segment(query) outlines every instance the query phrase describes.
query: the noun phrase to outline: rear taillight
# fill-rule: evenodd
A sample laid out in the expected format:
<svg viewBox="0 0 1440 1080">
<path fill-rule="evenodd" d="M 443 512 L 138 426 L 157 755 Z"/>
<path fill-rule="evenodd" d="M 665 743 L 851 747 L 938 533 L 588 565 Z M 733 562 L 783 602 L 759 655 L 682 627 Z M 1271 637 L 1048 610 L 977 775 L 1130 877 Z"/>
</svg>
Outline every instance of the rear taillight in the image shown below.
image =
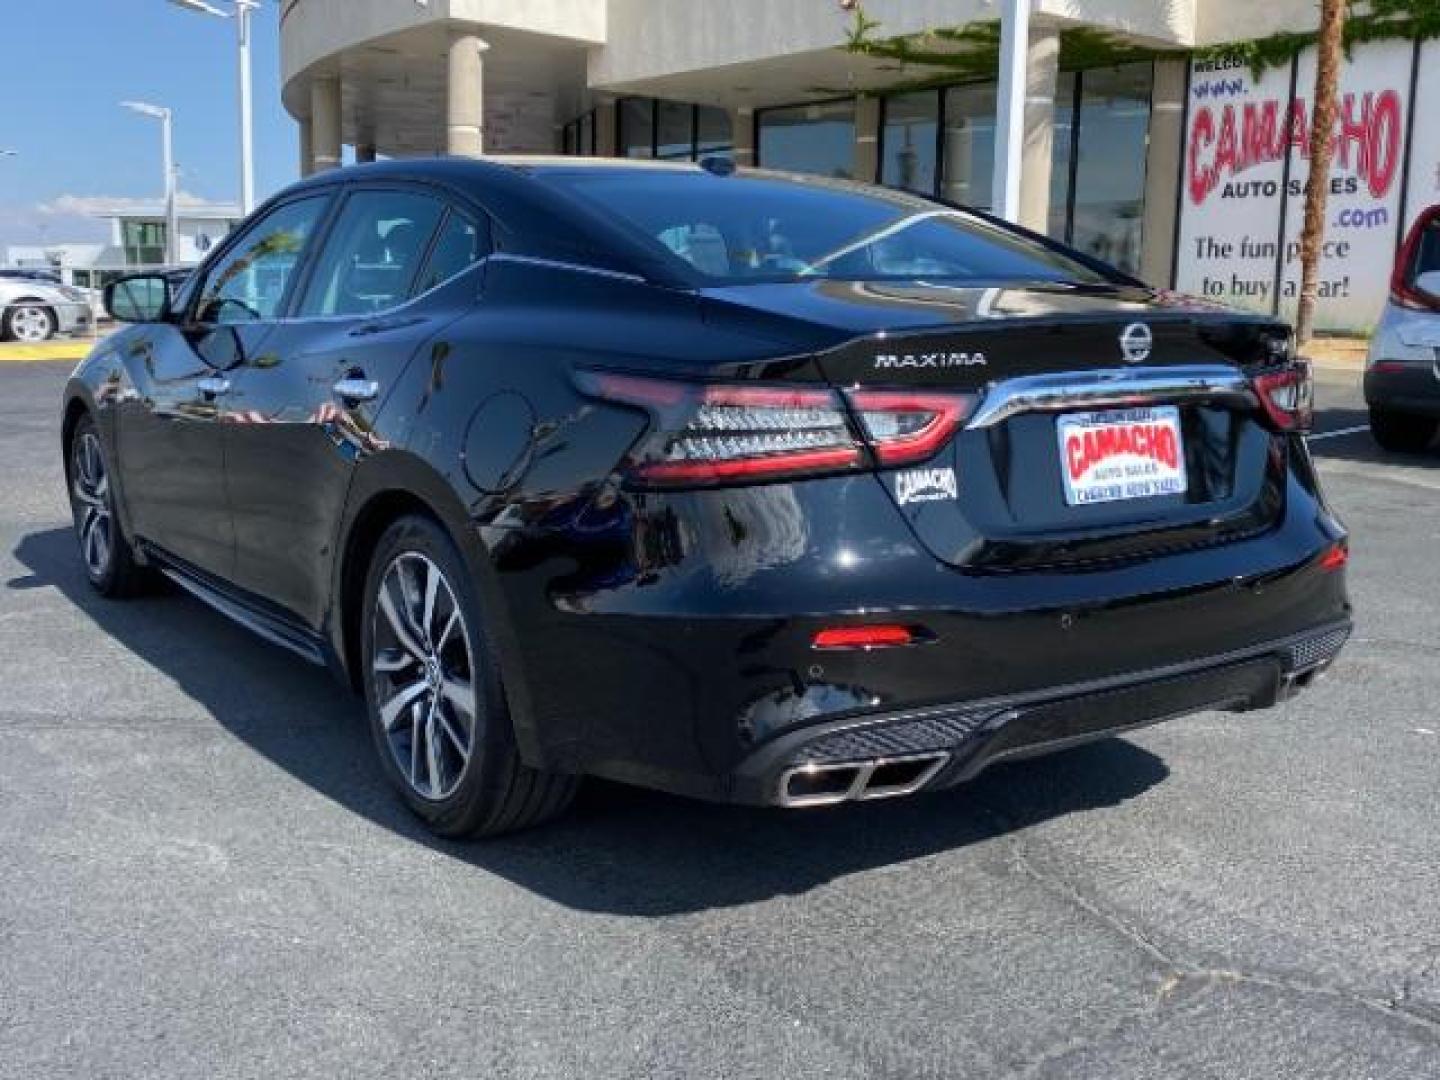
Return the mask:
<svg viewBox="0 0 1440 1080">
<path fill-rule="evenodd" d="M 1303 360 L 1294 362 L 1283 368 L 1254 376 L 1253 383 L 1256 395 L 1266 415 L 1276 430 L 1287 433 L 1308 431 L 1312 424 L 1314 391 L 1313 376 L 1309 363 Z"/>
<path fill-rule="evenodd" d="M 848 392 L 848 398 L 880 465 L 889 467 L 922 461 L 934 456 L 952 437 L 973 412 L 978 399 L 973 395 L 880 390 L 855 390 Z"/>
<path fill-rule="evenodd" d="M 856 471 L 875 463 L 888 467 L 933 457 L 974 409 L 971 396 L 895 391 L 850 391 L 845 395 L 823 388 L 743 384 L 702 384 L 619 374 L 588 372 L 576 376 L 581 390 L 594 397 L 642 408 L 651 415 L 651 428 L 629 455 L 626 479 L 641 486 L 664 487 L 704 486 Z"/>
<path fill-rule="evenodd" d="M 1413 279 L 1417 268 L 1419 249 L 1426 233 L 1440 218 L 1440 208 L 1433 207 L 1418 218 L 1407 235 L 1393 266 L 1390 290 L 1390 299 L 1395 305 L 1411 310 L 1432 312 L 1440 310 L 1440 304 L 1435 296 L 1416 288 Z"/>
</svg>

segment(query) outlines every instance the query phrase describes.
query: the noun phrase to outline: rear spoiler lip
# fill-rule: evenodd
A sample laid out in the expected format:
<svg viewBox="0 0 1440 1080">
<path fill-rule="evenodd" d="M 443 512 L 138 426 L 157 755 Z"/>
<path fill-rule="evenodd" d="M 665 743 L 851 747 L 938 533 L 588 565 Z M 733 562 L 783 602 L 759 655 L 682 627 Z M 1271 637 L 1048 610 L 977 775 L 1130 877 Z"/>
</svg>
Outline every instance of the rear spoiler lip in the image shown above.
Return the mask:
<svg viewBox="0 0 1440 1080">
<path fill-rule="evenodd" d="M 1057 412 L 1183 402 L 1205 402 L 1252 410 L 1259 404 L 1249 377 L 1237 368 L 1221 365 L 1116 368 L 1043 374 L 1006 379 L 992 384 L 966 426 L 967 430 L 993 427 L 1023 413 Z"/>
</svg>

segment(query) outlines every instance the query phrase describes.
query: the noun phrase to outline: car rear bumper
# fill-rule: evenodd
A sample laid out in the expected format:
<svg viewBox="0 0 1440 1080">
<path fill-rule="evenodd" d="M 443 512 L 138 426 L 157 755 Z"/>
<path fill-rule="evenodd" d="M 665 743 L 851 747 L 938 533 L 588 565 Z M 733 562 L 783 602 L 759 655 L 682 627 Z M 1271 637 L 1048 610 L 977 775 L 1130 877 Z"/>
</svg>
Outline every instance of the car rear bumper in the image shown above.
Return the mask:
<svg viewBox="0 0 1440 1080">
<path fill-rule="evenodd" d="M 1369 407 L 1419 415 L 1440 416 L 1440 360 L 1426 362 L 1384 361 L 1381 365 L 1368 368 L 1364 377 L 1364 396 Z"/>
<path fill-rule="evenodd" d="M 1332 663 L 1352 631 L 1349 620 L 1238 652 L 1164 668 L 1026 694 L 875 715 L 863 715 L 815 725 L 779 737 L 752 753 L 737 770 L 731 798 L 740 803 L 800 807 L 897 796 L 950 787 L 972 778 L 993 763 L 1046 753 L 1205 710 L 1241 712 L 1272 706 L 1305 688 Z"/>
</svg>

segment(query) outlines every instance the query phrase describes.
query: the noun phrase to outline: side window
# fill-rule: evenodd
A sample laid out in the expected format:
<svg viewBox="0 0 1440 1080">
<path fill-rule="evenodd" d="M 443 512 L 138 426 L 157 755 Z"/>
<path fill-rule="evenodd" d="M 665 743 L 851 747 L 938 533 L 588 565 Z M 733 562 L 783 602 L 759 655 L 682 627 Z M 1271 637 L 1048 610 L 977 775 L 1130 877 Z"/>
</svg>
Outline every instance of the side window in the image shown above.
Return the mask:
<svg viewBox="0 0 1440 1080">
<path fill-rule="evenodd" d="M 303 317 L 365 315 L 393 308 L 408 298 L 425 252 L 446 210 L 443 201 L 427 195 L 401 191 L 358 191 L 347 200 L 318 260 L 297 314 Z"/>
<path fill-rule="evenodd" d="M 426 266 L 414 289 L 416 295 L 429 291 L 472 266 L 490 252 L 488 235 L 470 219 L 453 210 L 445 221 Z"/>
<path fill-rule="evenodd" d="M 314 233 L 329 201 L 329 196 L 312 196 L 282 205 L 252 226 L 208 272 L 201 293 L 197 311 L 199 321 L 207 323 L 240 323 L 273 319 L 278 315 L 290 278 L 299 264 L 310 236 Z"/>
</svg>

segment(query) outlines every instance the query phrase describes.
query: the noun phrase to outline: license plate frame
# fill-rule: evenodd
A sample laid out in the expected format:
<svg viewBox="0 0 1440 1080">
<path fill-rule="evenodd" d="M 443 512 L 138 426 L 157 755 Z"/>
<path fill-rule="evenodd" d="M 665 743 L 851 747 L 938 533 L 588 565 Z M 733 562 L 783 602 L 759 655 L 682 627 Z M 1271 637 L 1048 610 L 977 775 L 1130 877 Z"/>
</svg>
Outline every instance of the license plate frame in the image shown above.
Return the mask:
<svg viewBox="0 0 1440 1080">
<path fill-rule="evenodd" d="M 1132 502 L 1185 494 L 1189 490 L 1180 409 L 1172 404 L 1105 409 L 1061 414 L 1055 422 L 1065 504 L 1075 508 L 1118 502 Z"/>
</svg>

